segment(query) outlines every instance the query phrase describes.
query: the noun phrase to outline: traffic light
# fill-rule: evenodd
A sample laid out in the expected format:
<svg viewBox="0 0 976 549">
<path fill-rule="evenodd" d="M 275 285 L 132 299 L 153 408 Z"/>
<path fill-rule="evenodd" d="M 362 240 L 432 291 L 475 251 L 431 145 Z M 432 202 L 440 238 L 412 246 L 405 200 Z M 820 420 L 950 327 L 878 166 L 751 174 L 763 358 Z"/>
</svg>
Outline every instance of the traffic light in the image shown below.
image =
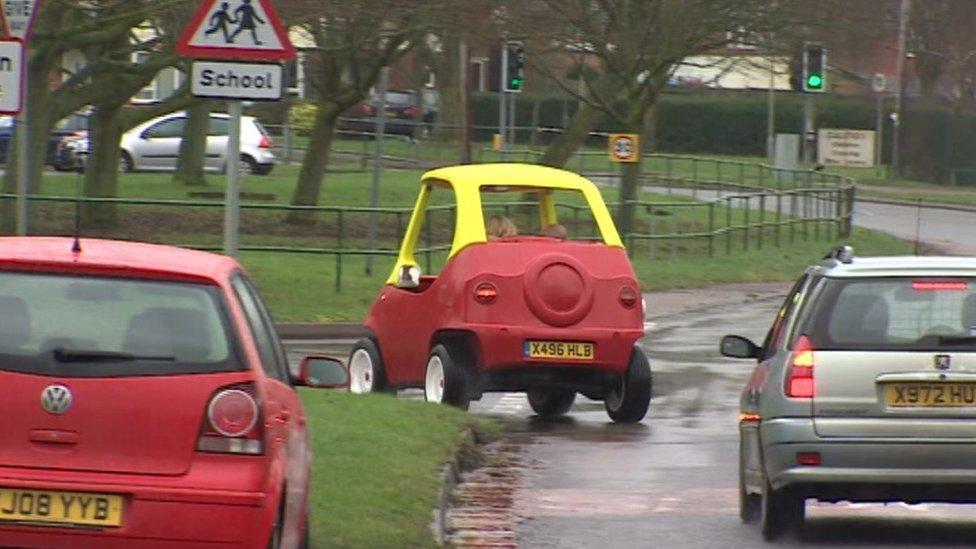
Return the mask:
<svg viewBox="0 0 976 549">
<path fill-rule="evenodd" d="M 506 62 L 504 74 L 504 91 L 509 92 L 521 92 L 524 86 L 525 76 L 524 66 L 525 56 L 524 48 L 522 42 L 508 42 L 505 44 L 506 56 L 505 54 Z"/>
<path fill-rule="evenodd" d="M 822 93 L 826 90 L 826 50 L 822 44 L 806 43 L 803 50 L 803 70 L 801 83 L 803 92 Z"/>
</svg>

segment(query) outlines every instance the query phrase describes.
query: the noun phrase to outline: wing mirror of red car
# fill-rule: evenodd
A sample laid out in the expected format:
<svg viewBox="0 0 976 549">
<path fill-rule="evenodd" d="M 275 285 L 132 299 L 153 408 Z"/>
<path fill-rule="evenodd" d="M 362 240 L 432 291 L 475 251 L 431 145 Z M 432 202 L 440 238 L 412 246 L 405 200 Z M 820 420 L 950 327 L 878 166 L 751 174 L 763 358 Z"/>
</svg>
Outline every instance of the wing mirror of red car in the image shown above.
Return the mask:
<svg viewBox="0 0 976 549">
<path fill-rule="evenodd" d="M 295 381 L 296 385 L 315 388 L 346 388 L 349 384 L 349 378 L 348 371 L 344 364 L 338 359 L 326 356 L 309 356 L 302 359 L 298 377 Z"/>
</svg>

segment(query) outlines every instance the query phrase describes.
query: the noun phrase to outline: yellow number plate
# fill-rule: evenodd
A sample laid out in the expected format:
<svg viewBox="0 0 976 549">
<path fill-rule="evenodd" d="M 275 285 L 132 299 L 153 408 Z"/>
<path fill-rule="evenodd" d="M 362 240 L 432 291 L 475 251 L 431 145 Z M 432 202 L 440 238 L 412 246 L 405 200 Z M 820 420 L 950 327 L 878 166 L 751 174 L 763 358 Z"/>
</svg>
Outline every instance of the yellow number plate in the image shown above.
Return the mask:
<svg viewBox="0 0 976 549">
<path fill-rule="evenodd" d="M 594 347 L 593 343 L 573 342 L 533 341 L 526 341 L 524 345 L 524 357 L 532 359 L 552 359 L 582 361 L 594 361 Z"/>
<path fill-rule="evenodd" d="M 116 527 L 122 524 L 123 496 L 87 493 L 44 491 L 0 488 L 0 521 L 21 521 L 109 527 Z"/>
<path fill-rule="evenodd" d="M 890 383 L 885 385 L 884 392 L 886 405 L 890 407 L 976 407 L 976 384 L 966 383 L 952 383 L 948 382 L 934 383 L 914 382 L 910 383 Z"/>
</svg>

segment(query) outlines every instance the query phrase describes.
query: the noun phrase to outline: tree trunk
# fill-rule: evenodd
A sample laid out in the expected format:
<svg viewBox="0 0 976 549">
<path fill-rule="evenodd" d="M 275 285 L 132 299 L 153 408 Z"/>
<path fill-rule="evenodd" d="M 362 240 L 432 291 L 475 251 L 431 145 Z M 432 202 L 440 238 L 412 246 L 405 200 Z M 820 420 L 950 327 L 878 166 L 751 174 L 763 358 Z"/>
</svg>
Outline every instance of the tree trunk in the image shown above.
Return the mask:
<svg viewBox="0 0 976 549">
<path fill-rule="evenodd" d="M 206 186 L 207 182 L 204 173 L 204 164 L 206 152 L 207 138 L 209 127 L 210 103 L 205 101 L 187 109 L 187 120 L 180 145 L 176 171 L 173 176 L 173 183 L 189 186 Z"/>
<path fill-rule="evenodd" d="M 556 167 L 563 167 L 580 146 L 584 144 L 590 132 L 601 122 L 605 119 L 605 113 L 587 103 L 583 103 L 573 118 L 563 134 L 556 138 L 549 146 L 540 160 L 540 164 Z"/>
<path fill-rule="evenodd" d="M 616 223 L 626 246 L 629 242 L 628 235 L 635 233 L 635 225 L 636 201 L 638 197 L 639 183 L 641 171 L 642 161 L 621 164 L 621 182 L 619 190 L 619 205 Z"/>
<path fill-rule="evenodd" d="M 91 198 L 113 198 L 117 196 L 118 186 L 118 174 L 122 129 L 118 121 L 120 106 L 112 106 L 107 108 L 97 106 L 91 117 L 90 151 L 88 157 L 84 182 L 84 196 Z M 84 227 L 103 228 L 112 228 L 118 225 L 118 216 L 115 204 L 97 203 L 86 203 L 82 209 L 82 222 Z"/>
<path fill-rule="evenodd" d="M 455 32 L 445 33 L 441 60 L 436 74 L 440 97 L 436 135 L 437 140 L 448 142 L 456 142 L 460 137 L 459 129 L 462 124 L 462 113 L 459 69 L 460 65 L 459 52 L 460 38 Z"/>
<path fill-rule="evenodd" d="M 329 101 L 320 103 L 317 107 L 315 118 L 309 141 L 307 152 L 303 159 L 297 184 L 291 204 L 296 205 L 317 205 L 319 198 L 325 170 L 328 164 L 331 150 L 331 144 L 334 137 L 340 108 L 336 103 Z M 314 213 L 305 211 L 292 211 L 287 217 L 287 223 L 309 225 L 316 223 Z"/>
</svg>

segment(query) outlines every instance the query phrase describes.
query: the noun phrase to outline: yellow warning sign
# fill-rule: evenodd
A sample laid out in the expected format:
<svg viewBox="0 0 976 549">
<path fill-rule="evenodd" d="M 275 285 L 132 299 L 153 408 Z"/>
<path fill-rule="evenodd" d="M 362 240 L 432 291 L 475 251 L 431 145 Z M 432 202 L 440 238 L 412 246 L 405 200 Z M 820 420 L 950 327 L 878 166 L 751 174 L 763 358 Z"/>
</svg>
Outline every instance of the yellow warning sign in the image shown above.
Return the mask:
<svg viewBox="0 0 976 549">
<path fill-rule="evenodd" d="M 640 146 L 639 148 L 639 136 L 636 134 L 610 134 L 608 138 L 608 148 L 611 161 L 616 162 L 637 162 L 639 159 Z"/>
</svg>

